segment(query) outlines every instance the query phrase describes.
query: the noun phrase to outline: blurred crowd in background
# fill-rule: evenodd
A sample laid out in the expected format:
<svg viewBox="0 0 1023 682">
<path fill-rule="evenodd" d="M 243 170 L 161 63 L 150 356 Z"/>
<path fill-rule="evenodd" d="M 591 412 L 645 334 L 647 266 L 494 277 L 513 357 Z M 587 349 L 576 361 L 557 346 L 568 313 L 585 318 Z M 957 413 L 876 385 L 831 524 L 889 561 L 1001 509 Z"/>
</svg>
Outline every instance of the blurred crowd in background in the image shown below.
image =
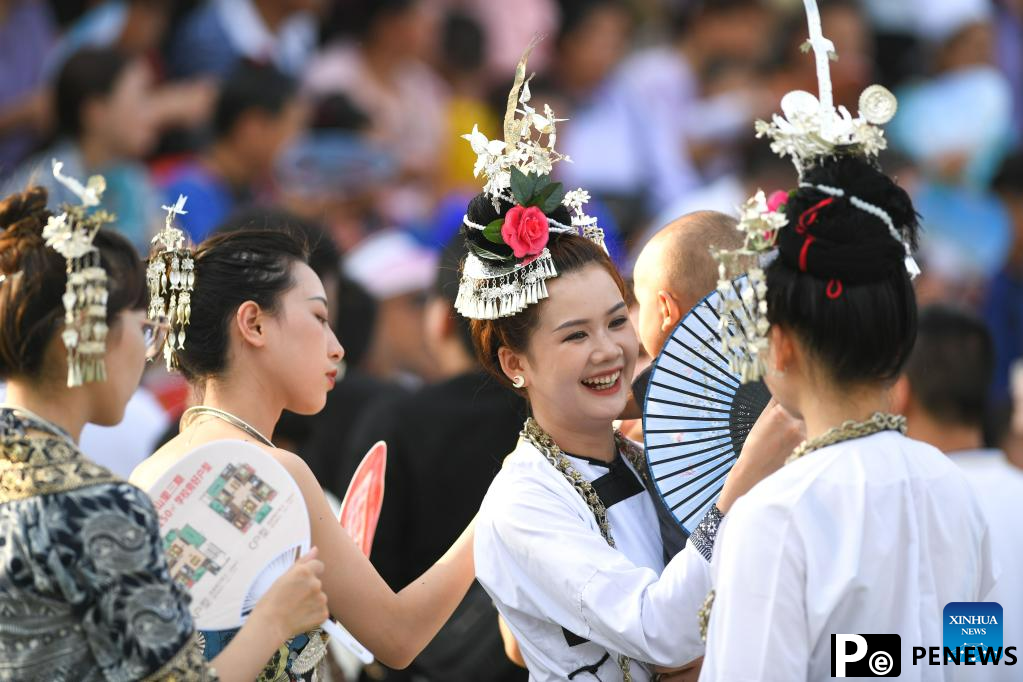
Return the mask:
<svg viewBox="0 0 1023 682">
<path fill-rule="evenodd" d="M 475 155 L 461 136 L 477 126 L 489 138 L 501 137 L 501 123 L 515 64 L 534 33 L 545 35 L 530 61 L 533 104 L 549 103 L 559 118 L 557 148 L 572 159 L 554 170 L 566 185 L 588 189 L 615 262 L 630 276 L 634 256 L 657 229 L 686 212 L 708 208 L 732 213 L 754 189 L 789 189 L 795 184 L 795 169 L 753 136 L 753 122 L 776 112 L 781 95 L 792 89 L 816 90 L 814 62 L 800 51 L 807 34 L 802 2 L 793 0 L 0 0 L 0 187 L 5 195 L 34 182 L 49 186 L 54 202 L 71 199 L 49 174 L 52 157 L 78 178 L 101 172 L 109 183 L 104 205 L 143 254 L 163 220 L 162 205 L 188 195 L 180 224 L 197 244 L 213 232 L 256 224 L 302 230 L 313 247 L 312 263 L 331 295 L 332 323 L 346 350 L 345 373 L 320 416 L 286 415 L 274 440 L 307 458 L 324 487 L 340 498 L 361 455 L 378 438 L 391 446 L 387 500 L 373 559 L 393 587 L 403 586 L 441 555 L 472 515 L 521 424 L 522 404 L 478 374 L 465 322 L 452 312 L 461 249 L 456 238 L 467 202 L 482 186 L 473 176 Z M 840 57 L 832 66 L 836 102 L 855 112 L 860 91 L 873 82 L 888 86 L 900 100 L 881 165 L 911 192 L 924 225 L 918 293 L 921 304 L 941 302 L 970 308 L 986 319 L 996 342 L 997 368 L 990 395 L 988 438 L 1023 466 L 1023 409 L 1013 418 L 1013 399 L 1023 400 L 1023 0 L 820 0 L 824 30 Z M 182 380 L 153 366 L 121 427 L 87 431 L 82 449 L 125 475 L 173 430 L 190 397 Z M 412 673 L 365 672 L 390 679 L 500 679 L 451 672 L 468 654 L 443 650 L 443 637 Z M 509 666 L 507 679 L 523 678 Z"/>
</svg>

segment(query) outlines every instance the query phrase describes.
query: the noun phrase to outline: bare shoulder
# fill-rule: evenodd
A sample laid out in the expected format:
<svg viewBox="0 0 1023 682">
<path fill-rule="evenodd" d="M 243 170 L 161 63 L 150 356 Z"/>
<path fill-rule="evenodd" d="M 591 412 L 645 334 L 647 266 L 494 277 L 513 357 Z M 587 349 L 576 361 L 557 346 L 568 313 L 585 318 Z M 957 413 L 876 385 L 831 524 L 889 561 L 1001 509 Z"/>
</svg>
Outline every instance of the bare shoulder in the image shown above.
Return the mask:
<svg viewBox="0 0 1023 682">
<path fill-rule="evenodd" d="M 276 461 L 281 464 L 297 484 L 302 495 L 305 500 L 311 519 L 314 523 L 318 520 L 330 520 L 333 526 L 337 526 L 335 514 L 328 503 L 321 485 L 305 461 L 296 454 L 286 450 L 266 448 Z"/>
<path fill-rule="evenodd" d="M 318 487 L 320 487 L 307 463 L 300 457 L 296 454 L 283 449 L 266 447 L 265 450 L 274 457 L 277 462 L 282 465 L 301 487 L 310 484 L 314 484 Z"/>
<path fill-rule="evenodd" d="M 279 462 L 283 466 L 291 473 L 300 473 L 309 470 L 307 465 L 303 459 L 293 452 L 279 448 L 273 448 L 261 446 Z"/>
<path fill-rule="evenodd" d="M 174 455 L 173 451 L 168 443 L 137 465 L 130 475 L 129 480 L 132 484 L 144 490 L 150 488 L 163 473 L 167 470 L 174 460 Z"/>
</svg>

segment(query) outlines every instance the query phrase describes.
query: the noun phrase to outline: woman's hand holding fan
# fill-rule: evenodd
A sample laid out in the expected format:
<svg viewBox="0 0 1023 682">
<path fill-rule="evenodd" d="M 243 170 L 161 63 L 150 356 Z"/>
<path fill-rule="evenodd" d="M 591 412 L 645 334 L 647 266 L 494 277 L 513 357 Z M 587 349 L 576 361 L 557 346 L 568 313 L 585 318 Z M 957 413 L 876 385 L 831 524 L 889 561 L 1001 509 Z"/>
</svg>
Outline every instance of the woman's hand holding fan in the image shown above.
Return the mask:
<svg viewBox="0 0 1023 682">
<path fill-rule="evenodd" d="M 256 603 L 249 618 L 258 618 L 270 623 L 277 623 L 281 629 L 280 636 L 282 641 L 309 631 L 319 626 L 329 617 L 326 595 L 322 591 L 321 577 L 324 571 L 324 565 L 317 557 L 317 550 L 315 547 L 301 557 L 282 575 L 275 580 L 265 594 Z"/>
</svg>

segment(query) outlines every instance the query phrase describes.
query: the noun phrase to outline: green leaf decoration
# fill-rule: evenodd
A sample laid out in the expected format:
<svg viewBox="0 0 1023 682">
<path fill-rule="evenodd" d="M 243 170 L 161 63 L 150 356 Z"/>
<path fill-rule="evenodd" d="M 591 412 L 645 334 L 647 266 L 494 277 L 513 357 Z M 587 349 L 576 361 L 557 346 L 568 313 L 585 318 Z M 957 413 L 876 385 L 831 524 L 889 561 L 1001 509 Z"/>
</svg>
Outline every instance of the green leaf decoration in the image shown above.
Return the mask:
<svg viewBox="0 0 1023 682">
<path fill-rule="evenodd" d="M 534 206 L 541 207 L 547 198 L 560 183 L 549 183 L 539 189 L 532 198 L 528 206 Z"/>
<path fill-rule="evenodd" d="M 540 192 L 550 185 L 550 179 L 548 175 L 539 175 L 532 173 L 524 174 L 518 169 L 514 167 L 511 170 L 511 185 L 512 193 L 518 205 L 525 206 L 538 205 L 536 198 Z"/>
<path fill-rule="evenodd" d="M 532 182 L 532 184 L 529 198 L 529 202 L 533 203 L 538 193 L 550 183 L 549 175 L 535 175 L 531 173 L 527 176 Z"/>
<path fill-rule="evenodd" d="M 475 242 L 470 240 L 465 243 L 469 250 L 482 259 L 495 262 L 510 263 L 515 263 L 514 257 L 510 252 L 510 247 L 505 246 L 504 248 L 508 249 L 510 253 L 503 254 L 487 249 Z"/>
<path fill-rule="evenodd" d="M 534 201 L 534 205 L 538 206 L 540 210 L 547 214 L 555 210 L 562 202 L 566 193 L 561 182 L 556 182 L 549 184 L 540 191 Z"/>
<path fill-rule="evenodd" d="M 517 203 L 521 205 L 526 205 L 531 197 L 533 190 L 533 184 L 529 177 L 521 172 L 518 168 L 512 167 L 510 172 L 512 193 Z"/>
<path fill-rule="evenodd" d="M 498 218 L 488 224 L 483 231 L 483 236 L 490 242 L 498 244 L 505 244 L 504 240 L 501 235 L 501 230 L 504 220 L 503 218 Z"/>
</svg>

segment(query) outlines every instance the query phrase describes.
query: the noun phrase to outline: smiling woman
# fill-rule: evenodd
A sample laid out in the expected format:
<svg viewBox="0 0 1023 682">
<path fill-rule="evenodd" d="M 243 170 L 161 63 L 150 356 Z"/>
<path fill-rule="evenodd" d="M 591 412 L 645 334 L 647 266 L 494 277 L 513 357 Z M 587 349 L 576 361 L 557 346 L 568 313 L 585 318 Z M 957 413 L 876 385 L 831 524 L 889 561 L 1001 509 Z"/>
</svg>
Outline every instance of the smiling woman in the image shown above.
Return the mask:
<svg viewBox="0 0 1023 682">
<path fill-rule="evenodd" d="M 497 354 L 503 373 L 523 376 L 534 414 L 540 421 L 549 422 L 570 419 L 577 429 L 592 422 L 605 432 L 607 424 L 621 413 L 628 395 L 622 384 L 632 376 L 638 352 L 638 341 L 628 317 L 620 278 L 617 273 L 604 267 L 605 255 L 599 259 L 562 272 L 549 286 L 551 296 L 547 305 L 536 306 L 535 325 L 524 346 L 504 346 Z M 572 451 L 593 451 L 597 443 L 575 443 L 576 438 L 566 434 L 565 447 Z M 562 241 L 579 243 L 599 252 L 599 248 L 583 240 L 565 237 Z M 555 247 L 556 260 L 562 249 Z"/>
<path fill-rule="evenodd" d="M 638 340 L 628 316 L 622 279 L 600 246 L 578 235 L 552 235 L 547 246 L 557 274 L 546 285 L 549 297 L 513 316 L 472 321 L 473 338 L 481 361 L 498 380 L 517 388 L 528 401 L 533 415 L 527 422 L 520 441 L 489 490 L 478 518 L 475 550 L 477 577 L 493 598 L 520 648 L 533 680 L 562 680 L 588 671 L 602 679 L 647 679 L 655 666 L 678 666 L 701 655 L 697 629 L 675 621 L 675 613 L 698 603 L 707 583 L 707 563 L 698 552 L 685 552 L 666 566 L 654 501 L 645 492 L 646 469 L 640 448 L 612 430 L 612 423 L 624 408 L 638 353 Z"/>
<path fill-rule="evenodd" d="M 697 619 L 678 616 L 698 610 L 709 588 L 708 563 L 723 510 L 764 474 L 757 466 L 737 467 L 754 473 L 729 476 L 725 489 L 684 550 L 671 559 L 663 543 L 657 501 L 648 494 L 649 476 L 641 447 L 612 428 L 625 407 L 640 345 L 627 313 L 623 281 L 604 249 L 602 229 L 582 209 L 589 195 L 583 190 L 566 191 L 550 177 L 552 163 L 564 158 L 554 150 L 556 116 L 545 104 L 542 115 L 530 105 L 525 69 L 530 47 L 519 63 L 505 118 L 504 141 L 489 141 L 476 130 L 465 136 L 478 156 L 476 171 L 486 176 L 485 190 L 470 201 L 462 225 L 467 250 L 455 308 L 471 321 L 474 344 L 482 364 L 501 383 L 513 387 L 528 401 L 532 414 L 484 499 L 477 521 L 474 551 L 477 578 L 493 599 L 514 642 L 505 641 L 509 656 L 517 647 L 535 682 L 571 679 L 586 675 L 602 680 L 648 680 L 659 671 L 698 660 L 703 650 Z"/>
<path fill-rule="evenodd" d="M 524 351 L 533 332 L 540 324 L 540 307 L 531 305 L 517 315 L 491 320 L 471 320 L 471 326 L 476 347 L 486 368 L 502 383 L 509 384 L 508 376 L 503 372 L 498 351 L 502 346 L 519 351 Z M 556 259 L 558 273 L 562 276 L 585 269 L 599 271 L 602 276 L 590 276 L 615 292 L 611 295 L 618 313 L 618 303 L 624 308 L 625 286 L 621 276 L 600 246 L 586 239 L 567 236 L 556 237 L 551 241 L 549 249 Z M 581 319 L 578 310 L 568 310 L 566 316 L 556 322 L 558 332 L 571 326 L 584 326 L 591 320 Z M 548 287 L 556 285 L 557 280 L 552 280 Z"/>
</svg>

